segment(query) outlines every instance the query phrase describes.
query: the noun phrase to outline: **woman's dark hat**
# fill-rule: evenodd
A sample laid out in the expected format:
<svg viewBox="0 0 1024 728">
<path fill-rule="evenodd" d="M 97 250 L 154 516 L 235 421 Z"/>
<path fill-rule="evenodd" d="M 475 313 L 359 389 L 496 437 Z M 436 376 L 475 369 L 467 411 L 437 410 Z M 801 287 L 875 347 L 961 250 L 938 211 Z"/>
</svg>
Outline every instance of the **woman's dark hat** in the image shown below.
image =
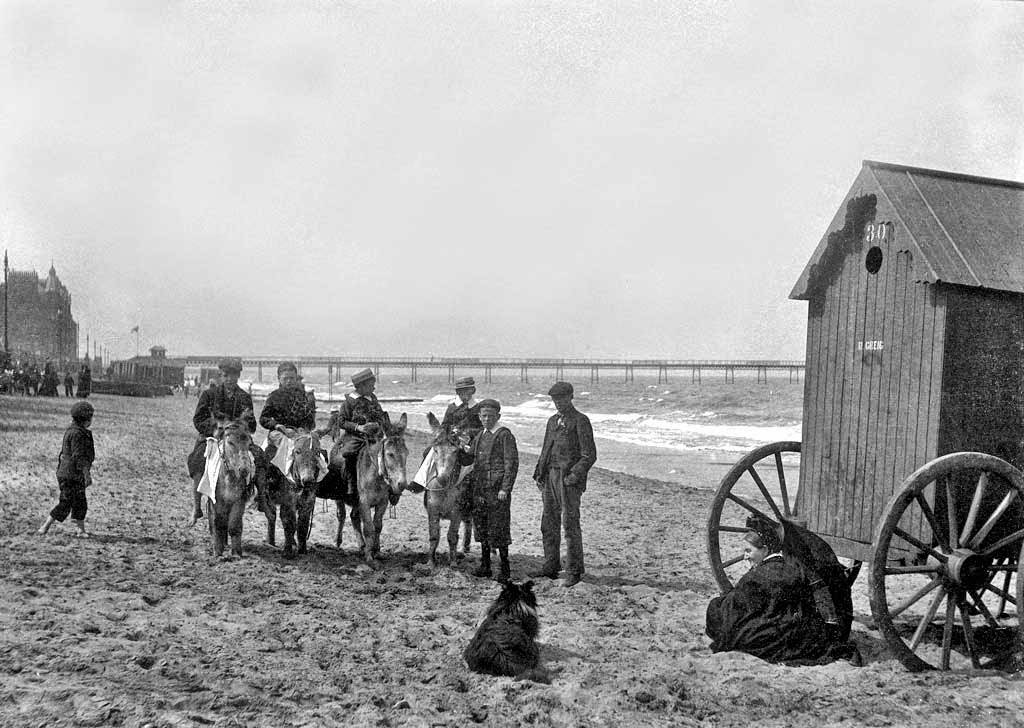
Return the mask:
<svg viewBox="0 0 1024 728">
<path fill-rule="evenodd" d="M 770 553 L 781 551 L 782 541 L 778 527 L 773 523 L 763 518 L 756 516 L 747 517 L 746 524 L 748 531 L 743 538 L 757 548 L 764 548 Z"/>
</svg>

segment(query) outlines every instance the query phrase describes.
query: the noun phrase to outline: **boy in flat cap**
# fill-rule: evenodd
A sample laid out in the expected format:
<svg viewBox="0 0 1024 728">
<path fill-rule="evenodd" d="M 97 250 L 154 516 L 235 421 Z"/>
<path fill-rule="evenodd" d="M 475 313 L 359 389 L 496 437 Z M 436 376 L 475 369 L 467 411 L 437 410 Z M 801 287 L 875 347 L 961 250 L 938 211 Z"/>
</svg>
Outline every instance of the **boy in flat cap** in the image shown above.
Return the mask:
<svg viewBox="0 0 1024 728">
<path fill-rule="evenodd" d="M 543 496 L 542 534 L 544 553 L 544 565 L 534 576 L 556 579 L 561 568 L 560 549 L 563 524 L 567 546 L 567 565 L 564 586 L 571 587 L 578 583 L 585 572 L 580 517 L 581 496 L 586 489 L 588 472 L 596 461 L 596 449 L 591 421 L 572 405 L 573 391 L 572 385 L 566 382 L 556 382 L 548 392 L 554 403 L 557 413 L 548 420 L 542 449 L 533 477 Z"/>
<path fill-rule="evenodd" d="M 203 474 L 206 464 L 205 455 L 208 438 L 214 436 L 219 418 L 235 420 L 243 417 L 251 434 L 257 430 L 252 397 L 237 384 L 243 366 L 241 360 L 236 358 L 227 358 L 219 361 L 220 379 L 219 383 L 212 382 L 199 396 L 193 419 L 193 423 L 198 435 L 193 451 L 188 457 L 188 471 L 190 477 L 196 485 Z M 194 507 L 190 527 L 203 517 L 201 492 L 194 491 Z M 252 450 L 259 475 L 263 475 L 266 464 L 262 451 L 254 445 Z"/>
<path fill-rule="evenodd" d="M 72 424 L 67 428 L 64 435 L 56 473 L 60 491 L 59 501 L 37 531 L 38 535 L 45 535 L 54 522 L 64 522 L 70 514 L 78 530 L 75 535 L 79 537 L 89 537 L 85 524 L 87 509 L 86 489 L 91 483 L 91 468 L 95 458 L 94 443 L 90 428 L 95 410 L 92 405 L 84 401 L 75 403 L 71 409 Z"/>
<path fill-rule="evenodd" d="M 474 400 L 473 396 L 476 392 L 474 377 L 463 377 L 456 380 L 455 385 L 456 398 L 448 404 L 441 423 L 442 429 L 455 434 L 467 442 L 472 440 L 483 427 L 479 414 L 479 403 Z M 423 460 L 412 481 L 412 491 L 417 492 L 424 487 L 433 462 L 433 449 L 428 445 L 423 454 Z M 462 512 L 468 512 L 468 502 L 465 508 Z"/>
<path fill-rule="evenodd" d="M 510 579 L 508 547 L 511 542 L 510 531 L 510 516 L 511 494 L 518 471 L 518 452 L 515 438 L 507 427 L 499 427 L 500 403 L 493 399 L 484 399 L 478 407 L 483 428 L 471 443 L 465 446 L 459 456 L 460 464 L 473 466 L 470 489 L 472 502 L 473 526 L 477 540 L 481 545 L 481 564 L 473 574 L 480 577 L 491 577 L 490 549 L 497 546 L 500 557 L 499 581 L 504 582 Z"/>
<path fill-rule="evenodd" d="M 366 368 L 352 375 L 351 380 L 355 390 L 345 396 L 340 412 L 340 423 L 342 431 L 340 453 L 344 460 L 344 471 L 346 487 L 350 496 L 355 496 L 357 492 L 356 477 L 358 456 L 368 439 L 382 432 L 387 433 L 391 428 L 390 417 L 382 408 L 375 394 L 376 377 L 371 369 Z M 390 495 L 392 505 L 397 501 L 397 496 Z"/>
</svg>

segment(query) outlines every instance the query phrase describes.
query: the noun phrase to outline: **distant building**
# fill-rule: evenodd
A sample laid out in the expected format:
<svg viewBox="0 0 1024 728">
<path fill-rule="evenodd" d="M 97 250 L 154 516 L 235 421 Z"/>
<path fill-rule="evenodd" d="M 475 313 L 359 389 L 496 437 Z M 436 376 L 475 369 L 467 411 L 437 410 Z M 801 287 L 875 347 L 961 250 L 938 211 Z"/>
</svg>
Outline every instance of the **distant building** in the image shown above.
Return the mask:
<svg viewBox="0 0 1024 728">
<path fill-rule="evenodd" d="M 158 345 L 150 348 L 150 356 L 137 356 L 127 360 L 114 361 L 111 366 L 111 378 L 117 382 L 130 382 L 172 386 L 182 386 L 184 379 L 185 360 L 170 359 L 166 357 L 166 348 Z"/>
<path fill-rule="evenodd" d="M 35 271 L 10 271 L 8 275 L 7 324 L 9 345 L 12 355 L 16 358 L 32 357 L 41 360 L 50 359 L 60 363 L 78 360 L 78 325 L 71 313 L 71 295 L 61 282 L 52 264 L 46 279 L 41 279 Z M 0 275 L 0 306 L 5 292 L 3 281 Z M 0 330 L 0 349 L 3 343 Z"/>
</svg>

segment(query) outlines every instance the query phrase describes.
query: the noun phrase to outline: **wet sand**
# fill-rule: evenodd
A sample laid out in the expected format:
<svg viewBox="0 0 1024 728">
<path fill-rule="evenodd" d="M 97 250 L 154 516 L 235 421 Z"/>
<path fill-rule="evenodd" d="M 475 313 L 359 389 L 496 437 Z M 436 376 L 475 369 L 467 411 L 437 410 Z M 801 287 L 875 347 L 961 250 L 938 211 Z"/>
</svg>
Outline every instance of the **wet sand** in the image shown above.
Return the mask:
<svg viewBox="0 0 1024 728">
<path fill-rule="evenodd" d="M 208 555 L 208 535 L 203 527 L 186 528 L 191 497 L 183 463 L 194 437 L 190 421 L 195 398 L 134 399 L 94 395 L 97 456 L 88 519 L 92 540 L 72 539 L 70 522 L 39 539 L 33 532 L 56 501 L 55 462 L 71 401 L 0 397 L 0 576 L 0 725 L 8 726 L 571 725 L 851 725 L 1006 726 L 1024 716 L 1022 682 L 996 674 L 910 674 L 889 657 L 877 633 L 869 631 L 864 578 L 858 581 L 855 636 L 868 664 L 796 668 L 771 665 L 742 654 L 711 654 L 703 629 L 704 609 L 716 590 L 707 563 L 704 529 L 710 497 L 707 487 L 721 479 L 725 466 L 699 453 L 686 460 L 682 485 L 595 468 L 583 503 L 587 580 L 572 590 L 545 579 L 537 584 L 544 660 L 556 673 L 551 686 L 469 673 L 460 655 L 498 586 L 467 574 L 478 562 L 478 546 L 460 567 L 429 572 L 425 566 L 426 522 L 420 497 L 405 495 L 381 537 L 387 565 L 380 571 L 369 570 L 355 551 L 350 529 L 341 550 L 334 549 L 334 504 L 317 505 L 312 554 L 289 561 L 263 542 L 265 519 L 253 510 L 246 514 L 244 559 L 218 561 Z M 513 499 L 513 577 L 540 566 L 540 497 L 530 478 L 534 457 L 525 453 Z M 411 476 L 424 439 L 410 438 Z"/>
</svg>

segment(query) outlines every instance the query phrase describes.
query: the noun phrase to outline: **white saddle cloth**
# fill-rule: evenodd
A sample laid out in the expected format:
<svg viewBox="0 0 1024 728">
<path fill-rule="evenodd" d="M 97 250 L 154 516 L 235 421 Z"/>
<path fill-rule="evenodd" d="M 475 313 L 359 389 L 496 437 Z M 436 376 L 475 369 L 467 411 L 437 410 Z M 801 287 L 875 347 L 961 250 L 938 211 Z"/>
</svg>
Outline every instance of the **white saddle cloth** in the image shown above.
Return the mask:
<svg viewBox="0 0 1024 728">
<path fill-rule="evenodd" d="M 212 503 L 216 503 L 216 486 L 222 464 L 222 457 L 218 445 L 218 441 L 214 438 L 208 436 L 205 454 L 205 466 L 204 473 L 197 487 L 198 492 L 208 497 Z"/>
</svg>

